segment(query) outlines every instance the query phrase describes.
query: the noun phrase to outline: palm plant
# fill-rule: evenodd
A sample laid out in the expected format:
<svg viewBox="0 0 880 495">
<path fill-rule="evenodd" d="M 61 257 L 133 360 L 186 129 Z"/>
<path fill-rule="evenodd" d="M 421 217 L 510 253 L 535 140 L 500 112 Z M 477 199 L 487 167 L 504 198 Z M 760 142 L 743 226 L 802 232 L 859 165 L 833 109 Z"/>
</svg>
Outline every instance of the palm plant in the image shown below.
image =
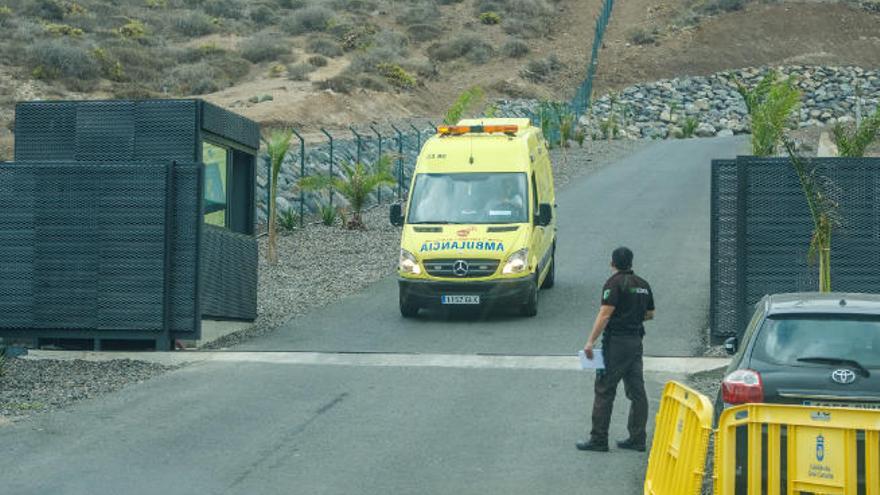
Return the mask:
<svg viewBox="0 0 880 495">
<path fill-rule="evenodd" d="M 800 104 L 800 92 L 796 89 L 792 77 L 780 81 L 777 72 L 769 72 L 759 83 L 755 88 L 750 89 L 738 81 L 734 81 L 738 91 L 744 99 L 751 121 L 751 131 L 752 151 L 755 156 L 772 156 L 782 140 L 786 126 L 792 114 Z"/>
<path fill-rule="evenodd" d="M 689 138 L 693 137 L 699 125 L 699 120 L 691 116 L 684 119 L 682 127 L 682 136 L 685 138 Z"/>
<path fill-rule="evenodd" d="M 839 156 L 850 157 L 863 157 L 867 149 L 880 135 L 880 108 L 879 106 L 873 115 L 863 120 L 853 128 L 849 128 L 840 123 L 836 124 L 833 129 L 833 136 L 839 152 Z"/>
<path fill-rule="evenodd" d="M 817 176 L 815 167 L 811 167 L 809 160 L 798 155 L 795 149 L 794 143 L 787 139 L 783 139 L 783 143 L 787 151 L 794 169 L 798 176 L 810 212 L 814 227 L 810 243 L 808 258 L 810 263 L 814 263 L 818 257 L 819 265 L 819 292 L 831 292 L 831 240 L 833 230 L 840 226 L 839 209 L 839 203 L 835 201 L 830 193 L 832 185 L 828 179 Z"/>
<path fill-rule="evenodd" d="M 351 216 L 346 223 L 347 229 L 365 229 L 362 214 L 370 195 L 380 187 L 384 185 L 392 186 L 396 184 L 395 179 L 391 172 L 392 156 L 384 155 L 372 166 L 362 163 L 342 164 L 342 176 L 312 176 L 301 179 L 300 186 L 305 190 L 316 190 L 330 188 L 336 191 L 349 201 Z"/>
<path fill-rule="evenodd" d="M 291 130 L 273 130 L 268 138 L 262 138 L 267 150 L 271 171 L 271 179 L 269 195 L 268 216 L 268 231 L 269 235 L 268 242 L 268 250 L 267 257 L 270 264 L 275 264 L 278 260 L 277 250 L 276 205 L 278 178 L 284 159 L 289 150 L 293 133 Z"/>
<path fill-rule="evenodd" d="M 479 87 L 475 86 L 465 90 L 461 93 L 453 104 L 448 110 L 444 118 L 445 125 L 455 125 L 474 107 L 479 105 L 482 101 L 484 97 L 484 91 Z"/>
</svg>

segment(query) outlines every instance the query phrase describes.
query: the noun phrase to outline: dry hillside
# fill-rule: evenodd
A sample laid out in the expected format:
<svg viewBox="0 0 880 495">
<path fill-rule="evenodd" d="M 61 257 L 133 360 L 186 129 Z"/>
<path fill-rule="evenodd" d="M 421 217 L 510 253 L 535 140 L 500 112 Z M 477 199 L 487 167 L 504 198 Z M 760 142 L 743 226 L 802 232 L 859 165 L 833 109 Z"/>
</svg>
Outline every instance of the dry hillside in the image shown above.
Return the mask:
<svg viewBox="0 0 880 495">
<path fill-rule="evenodd" d="M 288 122 L 311 130 L 320 125 L 335 127 L 399 117 L 437 117 L 464 88 L 479 84 L 492 97 L 568 98 L 583 73 L 601 0 L 27 0 L 0 0 L 0 160 L 3 156 L 14 101 L 37 98 L 111 98 L 200 95 L 265 123 Z M 597 91 L 665 77 L 704 74 L 737 67 L 787 63 L 880 66 L 880 11 L 876 0 L 828 1 L 710 0 L 618 0 L 601 55 Z"/>
</svg>

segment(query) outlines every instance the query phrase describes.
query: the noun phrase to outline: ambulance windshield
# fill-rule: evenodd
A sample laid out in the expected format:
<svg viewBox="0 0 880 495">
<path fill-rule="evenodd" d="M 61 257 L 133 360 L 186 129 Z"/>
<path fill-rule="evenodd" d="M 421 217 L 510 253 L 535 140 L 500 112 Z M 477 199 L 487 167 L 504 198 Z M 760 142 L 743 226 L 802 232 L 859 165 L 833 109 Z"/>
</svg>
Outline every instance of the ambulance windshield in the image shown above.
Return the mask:
<svg viewBox="0 0 880 495">
<path fill-rule="evenodd" d="M 524 223 L 528 221 L 528 191 L 526 173 L 454 173 L 452 174 L 421 174 L 417 176 L 412 196 L 408 219 L 409 224 L 489 224 Z"/>
</svg>

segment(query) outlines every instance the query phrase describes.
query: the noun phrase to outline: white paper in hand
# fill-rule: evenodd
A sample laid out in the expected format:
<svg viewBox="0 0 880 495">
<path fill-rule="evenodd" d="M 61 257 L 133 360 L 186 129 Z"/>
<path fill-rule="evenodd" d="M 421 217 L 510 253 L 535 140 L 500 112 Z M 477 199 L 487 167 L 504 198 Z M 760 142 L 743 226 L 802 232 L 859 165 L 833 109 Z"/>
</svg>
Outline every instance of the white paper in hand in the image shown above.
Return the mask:
<svg viewBox="0 0 880 495">
<path fill-rule="evenodd" d="M 584 350 L 579 350 L 578 355 L 580 360 L 581 368 L 586 370 L 587 369 L 594 369 L 598 370 L 605 369 L 603 354 L 601 349 L 593 349 L 593 360 L 587 358 Z"/>
</svg>

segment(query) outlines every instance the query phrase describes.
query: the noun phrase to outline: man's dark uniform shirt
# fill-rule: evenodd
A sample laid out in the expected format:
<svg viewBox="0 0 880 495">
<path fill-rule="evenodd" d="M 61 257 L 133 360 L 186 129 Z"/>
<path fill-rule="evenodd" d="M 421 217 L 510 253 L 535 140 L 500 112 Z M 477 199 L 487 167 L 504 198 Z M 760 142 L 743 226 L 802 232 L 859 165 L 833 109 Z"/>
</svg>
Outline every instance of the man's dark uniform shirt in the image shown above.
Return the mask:
<svg viewBox="0 0 880 495">
<path fill-rule="evenodd" d="M 645 333 L 643 324 L 647 312 L 655 309 L 652 290 L 647 282 L 634 274 L 632 270 L 620 270 L 605 282 L 602 295 L 602 305 L 611 306 L 615 308 L 603 333 L 602 343 L 605 370 L 597 375 L 595 383 L 595 398 L 592 419 L 593 428 L 590 434 L 592 441 L 600 445 L 607 445 L 612 410 L 618 383 L 623 380 L 626 396 L 632 402 L 627 425 L 631 440 L 637 443 L 645 444 L 648 404 L 644 385 L 642 355 L 642 338 Z"/>
<path fill-rule="evenodd" d="M 602 305 L 615 306 L 614 311 L 605 330 L 605 335 L 644 335 L 644 319 L 647 312 L 655 310 L 652 290 L 648 283 L 643 279 L 634 274 L 632 270 L 621 270 L 608 279 L 603 288 Z"/>
</svg>

